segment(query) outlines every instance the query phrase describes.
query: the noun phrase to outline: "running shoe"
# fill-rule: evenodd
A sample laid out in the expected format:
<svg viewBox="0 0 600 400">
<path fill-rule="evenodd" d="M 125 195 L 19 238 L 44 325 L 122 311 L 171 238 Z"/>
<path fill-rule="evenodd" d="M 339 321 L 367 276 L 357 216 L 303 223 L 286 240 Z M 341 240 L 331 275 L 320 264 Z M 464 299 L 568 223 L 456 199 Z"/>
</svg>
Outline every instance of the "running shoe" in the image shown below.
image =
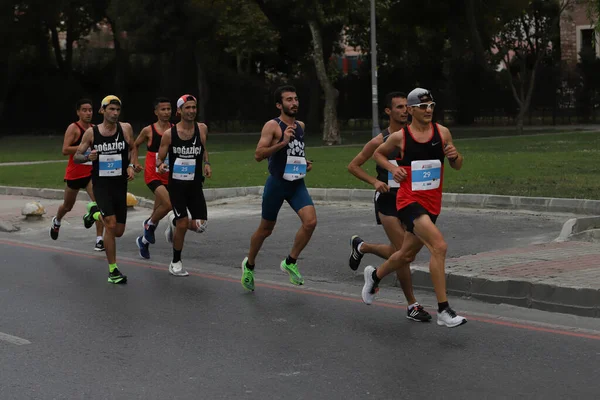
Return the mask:
<svg viewBox="0 0 600 400">
<path fill-rule="evenodd" d="M 364 303 L 368 305 L 372 304 L 375 298 L 375 296 L 379 290 L 378 285 L 374 281 L 372 275 L 375 270 L 375 268 L 371 266 L 367 266 L 364 270 L 364 280 L 365 282 L 362 291 L 362 298 Z"/>
<path fill-rule="evenodd" d="M 355 235 L 351 239 L 351 252 L 349 260 L 349 265 L 351 269 L 355 271 L 357 270 L 364 255 L 359 252 L 358 248 L 359 244 L 364 242 L 359 236 Z"/>
<path fill-rule="evenodd" d="M 181 261 L 179 261 L 175 263 L 171 262 L 169 266 L 169 273 L 175 276 L 184 277 L 189 275 L 189 273 L 184 269 Z"/>
<path fill-rule="evenodd" d="M 50 236 L 53 240 L 57 240 L 57 239 L 59 235 L 60 225 L 57 225 L 56 222 L 56 217 L 53 217 L 52 220 L 52 224 L 50 228 Z"/>
<path fill-rule="evenodd" d="M 280 263 L 280 268 L 283 272 L 287 272 L 289 275 L 289 279 L 292 284 L 297 285 L 303 285 L 304 281 L 304 280 L 300 273 L 299 272 L 297 267 L 297 263 L 291 264 L 287 264 L 285 259 Z"/>
<path fill-rule="evenodd" d="M 96 202 L 89 202 L 87 205 L 87 211 L 83 218 L 85 228 L 88 229 L 92 226 L 94 225 L 95 221 L 93 217 L 95 213 L 100 211 L 99 207 L 97 206 Z"/>
<path fill-rule="evenodd" d="M 407 309 L 407 319 L 419 322 L 429 322 L 432 318 L 432 316 L 419 304 L 418 304 L 411 309 Z"/>
<path fill-rule="evenodd" d="M 94 249 L 96 251 L 105 251 L 104 243 L 103 240 L 98 240 L 100 241 L 97 241 L 95 246 Z"/>
<path fill-rule="evenodd" d="M 123 284 L 127 283 L 127 276 L 123 275 L 119 270 L 120 269 L 116 268 L 111 272 L 109 272 L 108 277 L 108 281 L 109 283 L 118 284 Z"/>
<path fill-rule="evenodd" d="M 151 244 L 155 244 L 155 235 L 154 233 L 157 226 L 153 224 L 149 224 L 150 219 L 148 219 L 143 222 L 143 235 L 146 240 Z"/>
<path fill-rule="evenodd" d="M 438 313 L 437 320 L 437 324 L 441 326 L 445 325 L 447 327 L 451 328 L 459 326 L 467 323 L 467 321 L 464 317 L 457 315 L 455 311 L 449 307 L 446 307 L 443 311 Z"/>
<path fill-rule="evenodd" d="M 145 259 L 150 259 L 149 246 L 148 244 L 144 244 L 142 240 L 142 236 L 140 236 L 136 238 L 136 243 L 138 247 L 140 256 Z"/>
<path fill-rule="evenodd" d="M 254 271 L 249 269 L 246 267 L 248 259 L 248 257 L 245 257 L 241 265 L 242 270 L 242 274 L 241 283 L 244 288 L 250 291 L 254 291 L 255 287 L 254 282 Z"/>
</svg>

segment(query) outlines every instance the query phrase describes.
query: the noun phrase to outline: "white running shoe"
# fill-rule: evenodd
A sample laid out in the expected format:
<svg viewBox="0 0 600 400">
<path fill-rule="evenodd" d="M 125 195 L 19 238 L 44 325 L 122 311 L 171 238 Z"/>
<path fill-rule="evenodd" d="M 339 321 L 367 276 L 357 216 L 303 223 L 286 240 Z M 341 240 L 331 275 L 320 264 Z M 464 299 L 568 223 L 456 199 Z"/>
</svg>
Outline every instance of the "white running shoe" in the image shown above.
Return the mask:
<svg viewBox="0 0 600 400">
<path fill-rule="evenodd" d="M 444 325 L 450 328 L 456 327 L 467 323 L 467 319 L 463 317 L 456 314 L 456 312 L 449 307 L 438 313 L 437 318 L 437 324 L 441 326 Z"/>
<path fill-rule="evenodd" d="M 373 271 L 375 271 L 375 268 L 371 266 L 367 266 L 364 270 L 364 279 L 365 283 L 362 290 L 362 298 L 364 303 L 368 305 L 372 304 L 375 298 L 375 296 L 379 289 L 377 285 L 374 281 L 372 277 Z"/>
<path fill-rule="evenodd" d="M 175 217 L 173 211 L 170 211 L 167 215 L 167 227 L 165 231 L 165 236 L 167 243 L 172 244 L 173 242 L 173 221 Z"/>
<path fill-rule="evenodd" d="M 176 263 L 171 262 L 169 266 L 169 273 L 175 276 L 182 277 L 188 276 L 189 274 L 183 267 L 182 263 L 183 262 L 179 261 Z"/>
</svg>

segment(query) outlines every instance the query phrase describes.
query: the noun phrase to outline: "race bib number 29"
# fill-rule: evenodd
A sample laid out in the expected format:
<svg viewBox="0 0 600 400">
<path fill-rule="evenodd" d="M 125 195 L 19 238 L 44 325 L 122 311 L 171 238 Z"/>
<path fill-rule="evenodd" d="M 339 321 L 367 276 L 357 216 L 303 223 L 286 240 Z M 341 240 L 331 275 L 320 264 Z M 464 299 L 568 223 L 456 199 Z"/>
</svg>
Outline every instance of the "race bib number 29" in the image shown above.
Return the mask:
<svg viewBox="0 0 600 400">
<path fill-rule="evenodd" d="M 412 191 L 420 191 L 431 190 L 439 188 L 441 183 L 441 160 L 424 160 L 422 161 L 412 161 L 411 165 L 411 169 Z"/>
</svg>

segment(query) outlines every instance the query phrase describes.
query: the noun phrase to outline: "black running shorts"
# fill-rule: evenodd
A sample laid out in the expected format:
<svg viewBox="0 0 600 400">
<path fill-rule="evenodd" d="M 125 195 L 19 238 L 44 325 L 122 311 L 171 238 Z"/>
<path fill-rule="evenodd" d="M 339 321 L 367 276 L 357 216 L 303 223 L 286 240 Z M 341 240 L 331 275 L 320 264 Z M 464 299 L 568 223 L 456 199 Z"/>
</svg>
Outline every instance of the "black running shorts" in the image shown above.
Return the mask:
<svg viewBox="0 0 600 400">
<path fill-rule="evenodd" d="M 117 180 L 113 179 L 105 180 L 97 179 L 93 187 L 93 192 L 98 206 L 103 217 L 114 216 L 116 217 L 116 222 L 122 224 L 126 224 L 127 214 L 127 180 Z"/>
<path fill-rule="evenodd" d="M 397 213 L 398 217 L 402 223 L 405 227 L 406 231 L 410 232 L 414 234 L 414 220 L 421 216 L 421 215 L 428 214 L 431 220 L 435 225 L 438 215 L 432 214 L 427 211 L 421 204 L 414 202 L 401 209 Z"/>
<path fill-rule="evenodd" d="M 168 185 L 163 184 L 162 181 L 158 180 L 154 180 L 148 183 L 147 182 L 147 187 L 154 193 L 158 187 L 163 186 L 168 189 Z"/>
<path fill-rule="evenodd" d="M 89 183 L 91 179 L 91 175 L 87 177 L 70 180 L 65 179 L 65 181 L 67 185 L 67 187 L 73 190 L 78 190 L 85 189 Z"/>
<path fill-rule="evenodd" d="M 177 183 L 171 182 L 169 186 L 169 195 L 173 211 L 176 219 L 184 218 L 188 216 L 187 212 L 189 211 L 193 220 L 207 220 L 207 207 L 201 184 L 195 182 Z"/>
<path fill-rule="evenodd" d="M 384 193 L 375 192 L 374 200 L 374 204 L 376 220 L 377 224 L 381 225 L 379 214 L 380 213 L 385 216 L 397 216 L 396 202 L 397 190 L 391 190 L 390 192 Z"/>
</svg>

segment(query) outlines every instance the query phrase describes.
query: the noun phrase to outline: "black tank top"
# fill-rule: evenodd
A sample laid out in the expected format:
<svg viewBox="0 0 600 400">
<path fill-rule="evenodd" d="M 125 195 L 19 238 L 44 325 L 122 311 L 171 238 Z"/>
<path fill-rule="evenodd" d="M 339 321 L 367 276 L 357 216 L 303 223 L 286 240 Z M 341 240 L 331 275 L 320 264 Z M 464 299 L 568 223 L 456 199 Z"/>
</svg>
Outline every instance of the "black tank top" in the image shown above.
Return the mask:
<svg viewBox="0 0 600 400">
<path fill-rule="evenodd" d="M 152 135 L 151 144 L 147 146 L 147 151 L 157 153 L 159 150 L 162 137 L 157 131 L 155 127 L 155 126 L 154 122 L 151 126 Z M 171 128 L 173 127 L 173 124 L 170 124 Z"/>
<path fill-rule="evenodd" d="M 443 166 L 444 160 L 444 153 L 443 142 L 437 124 L 432 123 L 433 134 L 427 142 L 422 143 L 415 140 L 410 131 L 410 127 L 408 125 L 404 130 L 404 154 L 402 158 L 396 158 L 399 166 L 411 166 L 412 161 L 427 160 L 440 160 Z"/>
<path fill-rule="evenodd" d="M 388 182 L 388 171 L 377 164 L 376 163 L 377 179 L 387 184 Z M 388 156 L 388 160 L 392 161 L 397 159 L 399 155 L 399 149 L 397 148 Z M 383 142 L 385 143 L 391 134 L 391 133 L 388 127 L 386 130 L 382 132 L 383 138 Z M 397 189 L 396 187 L 392 189 Z"/>
<path fill-rule="evenodd" d="M 279 150 L 268 158 L 268 169 L 271 175 L 278 178 L 282 178 L 284 174 L 288 156 L 294 156 L 305 157 L 305 153 L 304 132 L 299 123 L 296 123 L 296 127 L 294 135 L 295 137 L 287 146 Z M 281 129 L 282 135 L 278 143 L 282 142 L 284 137 L 283 132 L 287 129 L 288 125 L 279 118 L 273 119 L 277 122 Z"/>
<path fill-rule="evenodd" d="M 117 123 L 116 133 L 109 137 L 102 136 L 97 125 L 93 127 L 93 149 L 97 151 L 99 157 L 92 162 L 93 167 L 92 175 L 94 183 L 98 179 L 114 179 L 127 180 L 127 169 L 129 162 L 129 147 L 124 135 L 123 130 L 120 123 Z"/>
<path fill-rule="evenodd" d="M 179 137 L 176 124 L 171 129 L 171 146 L 169 146 L 169 165 L 170 169 L 169 176 L 169 185 L 174 184 L 198 183 L 201 184 L 204 180 L 202 165 L 204 150 L 201 139 L 200 130 L 197 123 L 194 123 L 194 134 L 190 139 L 184 140 Z"/>
<path fill-rule="evenodd" d="M 74 123 L 80 131 L 80 135 L 79 135 L 77 140 L 76 140 L 70 145 L 75 146 L 79 146 L 81 143 L 82 137 L 85 132 L 85 129 L 81 126 L 80 126 L 78 122 L 74 122 Z"/>
</svg>

